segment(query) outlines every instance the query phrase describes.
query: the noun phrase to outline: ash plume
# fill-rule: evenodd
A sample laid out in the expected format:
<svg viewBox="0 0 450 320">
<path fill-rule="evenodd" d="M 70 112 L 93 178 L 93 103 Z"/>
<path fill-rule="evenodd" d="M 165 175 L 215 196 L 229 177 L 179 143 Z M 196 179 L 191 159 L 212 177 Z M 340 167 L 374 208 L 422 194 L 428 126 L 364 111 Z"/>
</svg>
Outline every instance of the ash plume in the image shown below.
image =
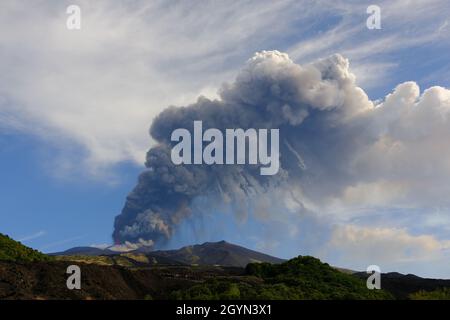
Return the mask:
<svg viewBox="0 0 450 320">
<path fill-rule="evenodd" d="M 170 239 L 182 220 L 202 213 L 191 205 L 198 197 L 206 197 L 217 203 L 244 203 L 263 195 L 269 197 L 274 190 L 293 200 L 301 210 L 313 211 L 328 208 L 332 205 L 353 205 L 350 191 L 381 182 L 396 183 L 405 182 L 406 176 L 416 170 L 409 180 L 416 179 L 419 168 L 406 165 L 394 176 L 390 165 L 400 163 L 404 157 L 413 155 L 413 143 L 417 137 L 416 126 L 421 126 L 423 117 L 434 117 L 435 113 L 449 110 L 449 90 L 439 87 L 429 88 L 421 97 L 416 84 L 410 82 L 399 85 L 384 101 L 376 106 L 356 84 L 354 75 L 349 71 L 349 61 L 337 54 L 325 59 L 303 66 L 294 63 L 286 54 L 275 51 L 263 51 L 254 55 L 239 73 L 233 83 L 223 85 L 218 100 L 201 97 L 193 104 L 181 107 L 169 107 L 155 118 L 149 132 L 157 144 L 147 152 L 146 169 L 139 177 L 138 183 L 127 199 L 121 214 L 116 217 L 113 237 L 116 243 L 151 241 L 158 247 Z M 174 143 L 170 139 L 173 129 L 184 128 L 192 132 L 195 120 L 202 120 L 204 129 L 217 128 L 223 131 L 228 128 L 280 129 L 280 171 L 274 176 L 260 176 L 258 165 L 173 165 L 170 154 Z M 449 122 L 445 119 L 422 136 L 418 141 L 431 148 L 431 141 L 450 137 Z M 426 199 L 417 195 L 414 183 L 406 183 L 401 195 L 383 201 L 400 203 L 412 199 L 419 202 Z M 406 147 L 402 152 L 396 153 L 388 148 L 396 143 Z M 428 110 L 417 110 L 422 104 L 437 106 Z M 278 205 L 284 206 L 284 199 L 277 198 Z M 445 172 L 450 176 L 450 165 Z M 429 161 L 435 161 L 431 154 Z"/>
</svg>

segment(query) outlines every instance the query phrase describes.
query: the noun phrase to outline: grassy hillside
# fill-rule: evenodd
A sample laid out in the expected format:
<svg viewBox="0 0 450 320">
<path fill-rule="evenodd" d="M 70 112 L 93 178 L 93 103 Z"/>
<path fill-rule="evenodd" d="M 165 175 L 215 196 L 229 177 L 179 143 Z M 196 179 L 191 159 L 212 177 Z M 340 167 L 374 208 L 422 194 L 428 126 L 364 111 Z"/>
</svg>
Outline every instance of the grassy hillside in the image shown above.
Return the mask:
<svg viewBox="0 0 450 320">
<path fill-rule="evenodd" d="M 422 290 L 418 292 L 412 294 L 408 297 L 412 300 L 450 300 L 450 288 L 442 288 L 432 291 L 428 291 Z"/>
<path fill-rule="evenodd" d="M 172 298 L 179 299 L 285 299 L 289 300 L 296 299 L 393 299 L 392 295 L 382 290 L 368 290 L 363 280 L 341 272 L 315 258 L 308 256 L 304 257 L 300 256 L 281 264 L 255 263 L 248 265 L 246 269 L 247 277 L 220 279 L 212 279 L 183 291 L 181 290 L 173 293 Z"/>
<path fill-rule="evenodd" d="M 0 260 L 7 261 L 22 261 L 26 262 L 39 261 L 47 261 L 52 259 L 50 257 L 36 250 L 27 247 L 3 234 L 0 233 Z"/>
</svg>

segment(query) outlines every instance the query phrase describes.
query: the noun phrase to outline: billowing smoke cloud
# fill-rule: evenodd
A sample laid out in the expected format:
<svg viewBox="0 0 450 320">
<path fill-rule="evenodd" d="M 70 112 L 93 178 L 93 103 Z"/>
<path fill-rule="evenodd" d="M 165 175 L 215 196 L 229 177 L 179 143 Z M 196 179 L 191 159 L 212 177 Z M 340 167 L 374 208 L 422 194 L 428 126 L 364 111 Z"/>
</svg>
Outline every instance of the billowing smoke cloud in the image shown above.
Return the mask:
<svg viewBox="0 0 450 320">
<path fill-rule="evenodd" d="M 195 104 L 184 107 L 169 107 L 154 120 L 149 132 L 158 144 L 147 152 L 146 171 L 140 175 L 138 184 L 128 197 L 122 213 L 116 217 L 113 237 L 117 243 L 151 240 L 157 245 L 164 244 L 172 235 L 181 221 L 193 215 L 202 214 L 191 205 L 199 198 L 209 198 L 211 203 L 228 203 L 237 207 L 238 211 L 262 197 L 268 198 L 276 194 L 276 205 L 301 212 L 323 212 L 352 207 L 401 205 L 426 205 L 432 202 L 448 204 L 450 169 L 450 148 L 445 147 L 450 139 L 450 91 L 440 87 L 429 88 L 421 96 L 418 87 L 413 81 L 401 84 L 382 102 L 377 104 L 369 100 L 364 91 L 355 85 L 355 77 L 349 70 L 349 62 L 338 54 L 305 66 L 293 63 L 286 54 L 275 51 L 262 51 L 250 59 L 232 84 L 225 84 L 220 91 L 220 100 L 211 100 L 201 96 Z M 172 131 L 178 128 L 186 128 L 192 132 L 194 120 L 202 120 L 204 129 L 217 128 L 223 131 L 228 128 L 280 129 L 280 170 L 275 176 L 261 176 L 258 165 L 173 165 L 170 152 L 174 143 L 170 141 Z"/>
</svg>

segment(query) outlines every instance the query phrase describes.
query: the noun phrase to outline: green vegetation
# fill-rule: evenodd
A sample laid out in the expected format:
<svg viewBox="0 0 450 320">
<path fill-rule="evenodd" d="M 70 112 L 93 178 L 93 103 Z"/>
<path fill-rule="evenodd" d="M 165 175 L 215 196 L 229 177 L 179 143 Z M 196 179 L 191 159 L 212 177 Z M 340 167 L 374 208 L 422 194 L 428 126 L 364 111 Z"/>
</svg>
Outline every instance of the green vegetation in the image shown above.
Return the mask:
<svg viewBox="0 0 450 320">
<path fill-rule="evenodd" d="M 6 235 L 0 234 L 0 260 L 7 261 L 19 261 L 23 262 L 42 261 L 48 261 L 52 258 L 36 250 L 30 248 L 23 245 L 19 242 L 15 241 Z"/>
<path fill-rule="evenodd" d="M 114 261 L 111 257 L 105 256 L 93 256 L 75 255 L 65 256 L 61 255 L 63 256 L 55 256 L 56 261 L 68 261 L 76 263 L 94 264 L 106 266 L 109 265 L 114 265 Z"/>
<path fill-rule="evenodd" d="M 450 300 L 450 288 L 446 287 L 448 288 L 443 288 L 432 291 L 426 291 L 422 290 L 418 292 L 412 294 L 408 297 L 412 300 Z"/>
<path fill-rule="evenodd" d="M 211 300 L 234 299 L 286 299 L 291 300 L 306 299 L 310 300 L 321 299 L 393 299 L 392 295 L 382 290 L 368 290 L 363 280 L 341 272 L 315 258 L 307 256 L 300 256 L 280 264 L 258 263 L 248 264 L 246 268 L 247 276 L 238 278 L 218 278 L 209 280 L 185 290 L 180 290 L 173 292 L 171 297 L 175 299 Z"/>
</svg>

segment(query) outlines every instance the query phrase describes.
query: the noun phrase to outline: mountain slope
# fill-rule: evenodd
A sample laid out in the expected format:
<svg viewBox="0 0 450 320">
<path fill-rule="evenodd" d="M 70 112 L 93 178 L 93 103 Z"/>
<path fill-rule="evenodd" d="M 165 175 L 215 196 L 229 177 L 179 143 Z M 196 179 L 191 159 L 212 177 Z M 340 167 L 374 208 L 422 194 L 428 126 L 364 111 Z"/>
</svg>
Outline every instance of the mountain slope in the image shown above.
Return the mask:
<svg viewBox="0 0 450 320">
<path fill-rule="evenodd" d="M 448 288 L 445 290 L 450 290 L 450 279 L 434 279 L 424 278 L 411 274 L 402 274 L 397 272 L 381 273 L 381 286 L 390 292 L 399 299 L 408 299 L 413 294 L 420 291 L 427 293 L 435 291 L 439 293 L 439 289 Z M 353 275 L 362 279 L 367 279 L 367 273 L 360 272 Z M 421 294 L 421 296 L 425 296 L 425 294 Z"/>
<path fill-rule="evenodd" d="M 108 256 L 110 260 L 116 257 L 126 257 L 132 260 L 140 259 L 139 267 L 146 260 L 149 265 L 159 264 L 174 265 L 215 265 L 239 267 L 244 267 L 249 263 L 256 262 L 279 263 L 283 262 L 284 260 L 223 241 L 218 242 L 206 242 L 200 245 L 187 246 L 174 250 L 166 250 L 150 251 L 141 249 L 125 252 L 127 253 L 118 252 L 108 249 L 102 249 L 90 247 L 76 247 L 62 252 L 50 254 L 57 256 L 63 256 L 69 259 L 75 256 L 83 256 L 87 257 L 98 256 Z"/>
<path fill-rule="evenodd" d="M 67 276 L 66 269 L 73 262 L 65 261 L 35 262 L 21 263 L 0 260 L 0 299 L 199 299 L 375 299 L 392 298 L 387 292 L 368 290 L 365 286 L 365 281 L 340 272 L 312 257 L 299 257 L 280 264 L 251 264 L 246 268 L 203 266 L 166 266 L 132 269 L 119 266 L 104 266 L 96 264 L 78 264 L 82 270 L 82 290 L 67 290 L 66 285 Z"/>
<path fill-rule="evenodd" d="M 36 261 L 47 261 L 51 259 L 47 255 L 43 254 L 38 251 L 27 247 L 23 245 L 19 242 L 12 239 L 7 236 L 0 233 L 0 260 L 7 261 L 25 261 L 29 262 Z"/>
<path fill-rule="evenodd" d="M 165 257 L 189 265 L 195 264 L 202 265 L 217 265 L 226 266 L 245 267 L 247 264 L 256 262 L 279 263 L 283 262 L 284 260 L 265 254 L 223 241 L 218 242 L 206 242 L 200 245 L 187 246 L 177 250 L 155 251 L 149 254 L 153 256 Z"/>
<path fill-rule="evenodd" d="M 214 300 L 231 299 L 242 299 L 247 300 L 260 299 L 307 300 L 348 299 L 352 300 L 367 299 L 394 299 L 389 292 L 382 290 L 368 290 L 364 280 L 341 272 L 315 258 L 307 256 L 300 256 L 279 264 L 253 263 L 246 266 L 246 275 L 239 278 L 213 278 L 184 290 L 178 290 L 171 295 L 173 299 L 210 299 Z"/>
<path fill-rule="evenodd" d="M 67 251 L 75 255 L 50 257 L 24 246 L 6 236 L 0 234 L 0 299 L 164 299 L 340 299 L 445 299 L 449 297 L 450 280 L 425 279 L 412 275 L 404 275 L 396 273 L 382 274 L 382 290 L 368 290 L 365 283 L 367 275 L 362 273 L 347 274 L 313 257 L 302 256 L 286 261 L 235 245 L 223 241 L 185 247 L 177 250 L 146 252 L 138 251 L 108 255 L 104 249 L 93 250 L 89 247 L 80 247 Z M 65 290 L 66 268 L 75 262 L 83 269 L 83 290 Z M 248 263 L 255 261 L 269 261 L 261 263 Z M 245 268 L 235 266 L 247 264 Z M 87 252 L 92 255 L 82 255 Z"/>
<path fill-rule="evenodd" d="M 84 246 L 80 246 L 82 247 L 74 247 L 69 249 L 62 252 L 51 253 L 50 255 L 61 256 L 61 255 L 68 256 L 78 255 L 89 256 L 111 255 L 118 254 L 118 253 L 108 249 L 102 249 L 94 247 Z"/>
</svg>

